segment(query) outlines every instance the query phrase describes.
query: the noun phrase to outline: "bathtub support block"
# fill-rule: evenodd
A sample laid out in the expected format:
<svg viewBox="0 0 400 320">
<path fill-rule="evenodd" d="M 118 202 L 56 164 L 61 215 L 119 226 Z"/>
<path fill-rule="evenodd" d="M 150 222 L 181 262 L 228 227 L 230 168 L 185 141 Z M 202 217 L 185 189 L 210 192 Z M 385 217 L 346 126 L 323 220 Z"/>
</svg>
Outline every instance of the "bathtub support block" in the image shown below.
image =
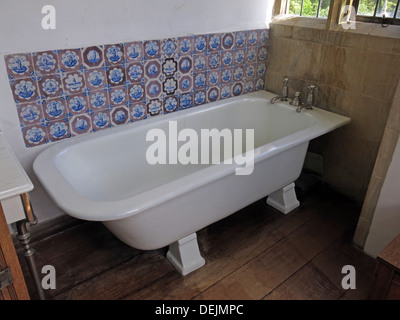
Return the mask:
<svg viewBox="0 0 400 320">
<path fill-rule="evenodd" d="M 184 276 L 197 269 L 201 267 L 205 264 L 205 260 L 200 254 L 199 248 L 198 246 L 196 233 L 193 233 L 169 245 L 169 249 L 167 253 L 167 258 L 178 271 Z"/>
<path fill-rule="evenodd" d="M 300 204 L 296 196 L 295 189 L 295 185 L 296 184 L 292 183 L 276 191 L 269 195 L 266 202 L 273 207 L 283 213 L 286 214 L 298 207 Z"/>
</svg>

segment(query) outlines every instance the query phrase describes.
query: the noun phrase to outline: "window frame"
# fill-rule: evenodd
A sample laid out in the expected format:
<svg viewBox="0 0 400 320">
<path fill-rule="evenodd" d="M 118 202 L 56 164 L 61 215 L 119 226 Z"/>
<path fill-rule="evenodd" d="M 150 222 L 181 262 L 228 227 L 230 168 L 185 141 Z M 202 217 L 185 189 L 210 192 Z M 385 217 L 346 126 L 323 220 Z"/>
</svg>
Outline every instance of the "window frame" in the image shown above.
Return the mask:
<svg viewBox="0 0 400 320">
<path fill-rule="evenodd" d="M 397 6 L 396 4 L 395 14 L 394 18 L 381 17 L 360 15 L 357 14 L 358 8 L 361 0 L 338 0 L 340 1 L 331 0 L 330 5 L 328 19 L 332 24 L 333 15 L 339 17 L 340 13 L 340 8 L 344 5 L 349 5 L 355 7 L 355 22 L 360 22 L 382 24 L 382 26 L 393 25 L 400 25 L 400 16 L 398 16 L 398 11 L 400 7 L 400 0 L 397 0 Z M 289 0 L 281 0 L 281 9 L 280 13 L 289 14 Z M 299 16 L 303 17 L 314 18 L 325 19 L 325 17 L 319 17 L 320 6 L 322 0 L 319 0 L 319 4 L 317 12 L 317 16 L 302 16 L 302 9 Z M 379 0 L 376 0 L 376 3 L 374 15 L 376 15 L 376 10 Z M 302 0 L 302 4 L 301 9 L 303 6 L 304 0 Z M 335 11 L 332 15 L 331 11 Z M 340 20 L 338 20 L 333 23 L 336 23 Z M 339 13 L 337 9 L 338 9 L 339 7 Z"/>
<path fill-rule="evenodd" d="M 397 0 L 397 2 L 394 17 L 390 18 L 376 17 L 376 12 L 379 1 L 380 0 L 376 0 L 375 10 L 374 12 L 374 16 L 370 16 L 360 15 L 357 14 L 358 8 L 361 0 L 353 0 L 353 5 L 356 11 L 356 21 L 363 22 L 372 23 L 385 24 L 400 25 L 400 16 L 397 16 L 400 4 L 400 0 Z"/>
</svg>

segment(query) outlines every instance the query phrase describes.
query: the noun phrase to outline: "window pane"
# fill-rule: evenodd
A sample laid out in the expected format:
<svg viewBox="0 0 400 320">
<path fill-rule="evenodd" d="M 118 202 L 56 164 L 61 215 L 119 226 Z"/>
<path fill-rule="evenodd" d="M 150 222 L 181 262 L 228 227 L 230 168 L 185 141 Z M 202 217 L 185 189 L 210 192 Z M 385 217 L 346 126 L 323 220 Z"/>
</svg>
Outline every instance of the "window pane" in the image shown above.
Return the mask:
<svg viewBox="0 0 400 320">
<path fill-rule="evenodd" d="M 376 16 L 381 17 L 382 17 L 384 13 L 387 18 L 393 18 L 394 16 L 394 12 L 396 8 L 397 1 L 395 0 L 379 0 L 377 9 Z"/>
<path fill-rule="evenodd" d="M 302 0 L 289 0 L 289 14 L 293 14 L 300 15 L 301 9 Z"/>
<path fill-rule="evenodd" d="M 376 4 L 376 0 L 360 0 L 360 1 L 357 14 L 359 15 L 372 16 L 374 15 L 375 6 Z"/>
<path fill-rule="evenodd" d="M 400 4 L 399 6 L 396 14 L 396 18 L 400 19 Z"/>
<path fill-rule="evenodd" d="M 304 0 L 302 16 L 307 16 L 316 17 L 318 8 L 319 0 Z"/>
<path fill-rule="evenodd" d="M 326 18 L 328 17 L 330 2 L 330 0 L 322 0 L 321 3 L 319 15 L 319 17 Z"/>
</svg>

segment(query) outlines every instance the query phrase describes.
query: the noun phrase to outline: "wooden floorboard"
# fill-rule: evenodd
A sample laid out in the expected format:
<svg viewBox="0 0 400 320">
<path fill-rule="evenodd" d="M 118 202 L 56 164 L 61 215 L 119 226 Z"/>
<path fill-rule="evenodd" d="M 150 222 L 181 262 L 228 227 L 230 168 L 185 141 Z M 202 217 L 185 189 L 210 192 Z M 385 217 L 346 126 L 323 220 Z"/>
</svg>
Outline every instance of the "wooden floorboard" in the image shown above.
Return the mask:
<svg viewBox="0 0 400 320">
<path fill-rule="evenodd" d="M 39 269 L 48 263 L 56 268 L 56 290 L 46 290 L 46 298 L 59 300 L 70 299 L 127 299 L 150 299 L 154 300 L 169 299 L 236 299 L 240 300 L 271 299 L 347 300 L 352 299 L 363 299 L 367 297 L 375 266 L 375 260 L 350 245 L 360 209 L 355 204 L 327 187 L 323 186 L 308 193 L 298 195 L 302 205 L 286 216 L 266 205 L 263 199 L 218 222 L 198 231 L 199 248 L 206 261 L 205 266 L 184 277 L 175 270 L 165 257 L 167 248 L 150 251 L 137 250 L 122 243 L 100 223 L 88 222 L 76 222 L 63 218 L 67 227 L 56 227 L 54 235 L 47 230 L 41 230 L 32 243 L 37 253 L 36 258 Z M 357 290 L 344 290 L 341 286 L 341 268 L 347 264 L 355 266 L 357 273 Z M 19 257 L 32 299 L 38 298 L 20 248 Z"/>
</svg>

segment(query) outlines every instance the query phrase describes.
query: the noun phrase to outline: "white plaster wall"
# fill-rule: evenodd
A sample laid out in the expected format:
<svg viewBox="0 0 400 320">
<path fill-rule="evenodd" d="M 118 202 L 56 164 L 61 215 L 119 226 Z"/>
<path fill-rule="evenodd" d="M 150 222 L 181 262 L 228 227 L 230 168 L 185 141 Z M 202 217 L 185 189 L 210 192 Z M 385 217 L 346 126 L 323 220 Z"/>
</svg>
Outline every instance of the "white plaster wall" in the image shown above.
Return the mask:
<svg viewBox="0 0 400 320">
<path fill-rule="evenodd" d="M 80 47 L 137 40 L 162 39 L 168 37 L 227 31 L 234 31 L 266 27 L 272 11 L 273 0 L 67 0 L 0 0 L 0 127 L 14 152 L 36 187 L 31 194 L 32 205 L 40 222 L 63 214 L 50 200 L 32 172 L 32 163 L 37 154 L 51 144 L 29 148 L 25 147 L 20 130 L 16 109 L 8 82 L 4 58 L 5 54 Z M 41 26 L 41 21 L 44 15 L 40 11 L 44 5 L 53 5 L 56 10 L 56 30 L 44 30 Z"/>
<path fill-rule="evenodd" d="M 400 234 L 400 139 L 399 139 L 383 185 L 369 233 L 364 249 L 366 253 L 374 257 L 378 255 L 396 236 Z"/>
</svg>

